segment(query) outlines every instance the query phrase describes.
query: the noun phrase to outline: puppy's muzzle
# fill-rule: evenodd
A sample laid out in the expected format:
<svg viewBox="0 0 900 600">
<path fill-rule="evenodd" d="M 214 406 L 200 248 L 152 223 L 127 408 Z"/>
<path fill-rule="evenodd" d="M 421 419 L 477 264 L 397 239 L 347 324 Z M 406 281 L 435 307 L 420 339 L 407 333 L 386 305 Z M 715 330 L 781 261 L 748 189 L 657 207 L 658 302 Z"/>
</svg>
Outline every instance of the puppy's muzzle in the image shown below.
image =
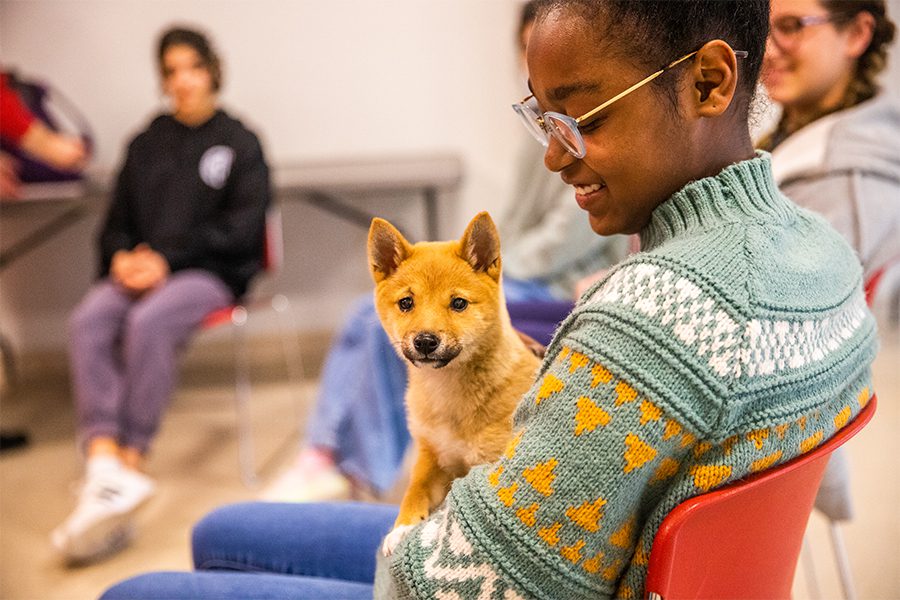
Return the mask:
<svg viewBox="0 0 900 600">
<path fill-rule="evenodd" d="M 461 347 L 452 347 L 442 343 L 441 339 L 436 333 L 426 331 L 415 334 L 412 340 L 412 348 L 407 344 L 403 345 L 403 355 L 416 366 L 430 365 L 434 368 L 444 367 L 460 353 Z"/>
</svg>

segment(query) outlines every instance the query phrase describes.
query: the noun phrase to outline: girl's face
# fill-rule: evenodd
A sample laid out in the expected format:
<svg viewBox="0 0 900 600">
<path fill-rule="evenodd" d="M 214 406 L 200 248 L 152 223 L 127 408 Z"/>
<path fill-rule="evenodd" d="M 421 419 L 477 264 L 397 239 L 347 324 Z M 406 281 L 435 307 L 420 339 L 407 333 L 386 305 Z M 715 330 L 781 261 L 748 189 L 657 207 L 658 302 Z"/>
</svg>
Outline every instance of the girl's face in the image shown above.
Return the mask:
<svg viewBox="0 0 900 600">
<path fill-rule="evenodd" d="M 191 123 L 208 116 L 214 110 L 216 95 L 213 89 L 212 76 L 207 66 L 195 49 L 187 45 L 175 45 L 168 48 L 163 54 L 162 65 L 163 89 L 172 102 L 174 115 L 180 120 Z"/>
<path fill-rule="evenodd" d="M 848 85 L 851 80 L 856 58 L 848 51 L 850 28 L 837 29 L 834 24 L 822 21 L 830 15 L 817 0 L 772 0 L 771 5 L 772 32 L 767 43 L 762 73 L 762 80 L 771 99 L 787 109 L 815 110 L 832 106 L 840 102 Z M 812 24 L 796 28 L 797 18 L 814 17 Z"/>
<path fill-rule="evenodd" d="M 579 160 L 570 154 L 552 136 L 545 155 L 545 165 L 573 187 L 574 200 L 588 213 L 592 230 L 602 235 L 639 232 L 648 222 L 654 209 L 687 183 L 686 176 L 695 165 L 693 145 L 695 134 L 687 119 L 681 118 L 677 108 L 650 85 L 642 87 L 601 111 L 595 120 L 584 123 L 581 130 L 586 149 L 585 157 Z M 587 22 L 556 11 L 545 16 L 534 28 L 527 49 L 530 84 L 542 112 L 553 111 L 577 118 L 649 75 L 649 71 L 637 66 L 612 44 L 599 43 Z M 676 66 L 674 76 L 684 73 Z"/>
</svg>

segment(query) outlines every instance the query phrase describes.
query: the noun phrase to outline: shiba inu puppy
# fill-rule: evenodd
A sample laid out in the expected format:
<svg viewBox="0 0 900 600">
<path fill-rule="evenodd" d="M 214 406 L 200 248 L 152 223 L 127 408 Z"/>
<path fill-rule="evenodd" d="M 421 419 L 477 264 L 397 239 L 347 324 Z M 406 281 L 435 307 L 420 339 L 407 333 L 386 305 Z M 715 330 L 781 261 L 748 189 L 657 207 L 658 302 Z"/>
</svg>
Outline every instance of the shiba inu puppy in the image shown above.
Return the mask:
<svg viewBox="0 0 900 600">
<path fill-rule="evenodd" d="M 386 538 L 382 550 L 389 555 L 411 525 L 425 519 L 444 499 L 454 479 L 466 474 L 473 465 L 495 461 L 505 448 L 511 435 L 512 415 L 519 400 L 532 384 L 539 361 L 512 327 L 502 292 L 499 233 L 487 212 L 481 212 L 469 224 L 459 241 L 409 243 L 389 222 L 374 218 L 368 236 L 368 257 L 375 286 L 375 305 L 385 331 L 400 354 L 408 361 L 409 382 L 405 398 L 410 431 L 415 444 L 416 457 L 393 531 Z"/>
</svg>

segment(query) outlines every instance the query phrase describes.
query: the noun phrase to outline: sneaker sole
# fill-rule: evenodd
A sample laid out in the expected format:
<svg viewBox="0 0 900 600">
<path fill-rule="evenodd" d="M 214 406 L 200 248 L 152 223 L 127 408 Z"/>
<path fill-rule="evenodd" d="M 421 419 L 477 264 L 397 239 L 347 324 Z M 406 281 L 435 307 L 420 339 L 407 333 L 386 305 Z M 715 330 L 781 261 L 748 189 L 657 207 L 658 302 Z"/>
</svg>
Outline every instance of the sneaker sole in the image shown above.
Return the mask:
<svg viewBox="0 0 900 600">
<path fill-rule="evenodd" d="M 132 521 L 134 515 L 149 499 L 153 494 L 149 494 L 146 498 L 129 511 L 119 514 L 110 515 L 106 518 L 93 524 L 77 535 L 63 534 L 65 538 L 61 540 L 53 539 L 54 545 L 65 558 L 68 564 L 77 565 L 91 562 L 116 552 L 124 548 L 130 540 L 134 528 Z"/>
</svg>

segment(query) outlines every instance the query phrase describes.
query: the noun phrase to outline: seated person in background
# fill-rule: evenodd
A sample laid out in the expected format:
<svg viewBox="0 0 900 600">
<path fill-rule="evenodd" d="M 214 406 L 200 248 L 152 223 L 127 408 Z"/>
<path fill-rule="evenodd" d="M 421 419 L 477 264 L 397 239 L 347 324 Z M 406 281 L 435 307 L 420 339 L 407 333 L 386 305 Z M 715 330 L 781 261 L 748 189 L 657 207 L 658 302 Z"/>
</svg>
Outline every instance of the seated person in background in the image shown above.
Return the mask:
<svg viewBox="0 0 900 600">
<path fill-rule="evenodd" d="M 217 106 L 222 73 L 217 55 L 204 34 L 178 27 L 162 34 L 158 48 L 158 63 L 163 89 L 172 104 L 172 113 L 159 116 L 130 143 L 100 238 L 101 276 L 71 317 L 71 365 L 78 420 L 78 440 L 87 457 L 85 479 L 75 511 L 52 534 L 53 545 L 71 562 L 88 561 L 119 548 L 129 538 L 132 513 L 153 494 L 155 484 L 143 471 L 144 461 L 177 378 L 177 355 L 208 313 L 231 303 L 245 292 L 251 279 L 261 268 L 266 210 L 270 202 L 269 172 L 257 136 Z"/>
<path fill-rule="evenodd" d="M 886 65 L 889 44 L 894 39 L 895 27 L 886 14 L 885 0 L 773 0 L 769 38 L 761 78 L 770 98 L 780 106 L 782 113 L 776 128 L 757 143 L 758 147 L 772 152 L 773 173 L 782 191 L 798 204 L 824 216 L 851 245 L 862 262 L 865 280 L 900 258 L 900 105 L 880 90 L 875 78 Z M 815 505 L 833 521 L 851 519 L 853 510 L 849 490 L 849 466 L 844 448 L 839 448 L 830 458 Z"/>
<path fill-rule="evenodd" d="M 16 92 L 9 84 L 9 75 L 0 72 L 0 136 L 7 140 L 34 158 L 54 168 L 66 171 L 79 171 L 84 168 L 88 158 L 88 153 L 83 141 L 77 138 L 55 132 L 39 119 L 26 107 Z M 20 185 L 17 174 L 15 159 L 0 152 L 0 198 L 8 200 L 18 198 Z"/>
<path fill-rule="evenodd" d="M 293 465 L 264 490 L 261 498 L 277 501 L 309 501 L 350 498 L 355 484 L 367 492 L 382 496 L 394 484 L 410 439 L 406 422 L 404 399 L 408 369 L 389 341 L 376 314 L 371 296 L 359 300 L 327 358 L 314 411 L 306 428 L 305 445 Z M 621 236 L 598 236 L 591 231 L 572 195 L 571 188 L 541 165 L 542 147 L 529 140 L 518 158 L 515 190 L 497 223 L 501 234 L 504 275 L 504 292 L 511 311 L 517 302 L 574 301 L 574 284 L 585 275 L 614 264 L 625 256 L 626 239 Z M 523 67 L 525 48 L 533 19 L 535 2 L 526 3 L 522 11 L 517 39 Z"/>
<path fill-rule="evenodd" d="M 782 191 L 798 204 L 824 216 L 853 246 L 863 265 L 866 279 L 900 257 L 900 103 L 879 90 L 876 78 L 886 65 L 888 48 L 895 35 L 895 25 L 886 15 L 885 0 L 773 0 L 771 31 L 764 64 L 762 80 L 770 98 L 783 110 L 777 127 L 756 145 L 772 153 L 773 172 Z"/>
<path fill-rule="evenodd" d="M 525 598 L 558 599 L 644 598 L 648 559 L 660 523 L 681 501 L 781 464 L 815 448 L 855 418 L 871 398 L 871 365 L 877 346 L 874 319 L 864 303 L 861 269 L 848 243 L 821 218 L 797 206 L 776 189 L 767 152 L 754 152 L 747 119 L 765 49 L 769 13 L 767 0 L 715 1 L 545 0 L 540 6 L 527 49 L 534 117 L 520 110 L 529 127 L 542 129 L 549 140 L 544 164 L 565 179 L 597 234 L 639 233 L 642 247 L 586 292 L 556 333 L 532 388 L 522 397 L 514 417 L 513 436 L 504 456 L 455 480 L 444 504 L 409 532 L 374 574 L 373 553 L 398 512 L 382 505 L 248 503 L 224 507 L 206 517 L 193 532 L 195 572 L 146 574 L 108 590 L 103 600 L 163 597 L 375 598 Z"/>
</svg>

